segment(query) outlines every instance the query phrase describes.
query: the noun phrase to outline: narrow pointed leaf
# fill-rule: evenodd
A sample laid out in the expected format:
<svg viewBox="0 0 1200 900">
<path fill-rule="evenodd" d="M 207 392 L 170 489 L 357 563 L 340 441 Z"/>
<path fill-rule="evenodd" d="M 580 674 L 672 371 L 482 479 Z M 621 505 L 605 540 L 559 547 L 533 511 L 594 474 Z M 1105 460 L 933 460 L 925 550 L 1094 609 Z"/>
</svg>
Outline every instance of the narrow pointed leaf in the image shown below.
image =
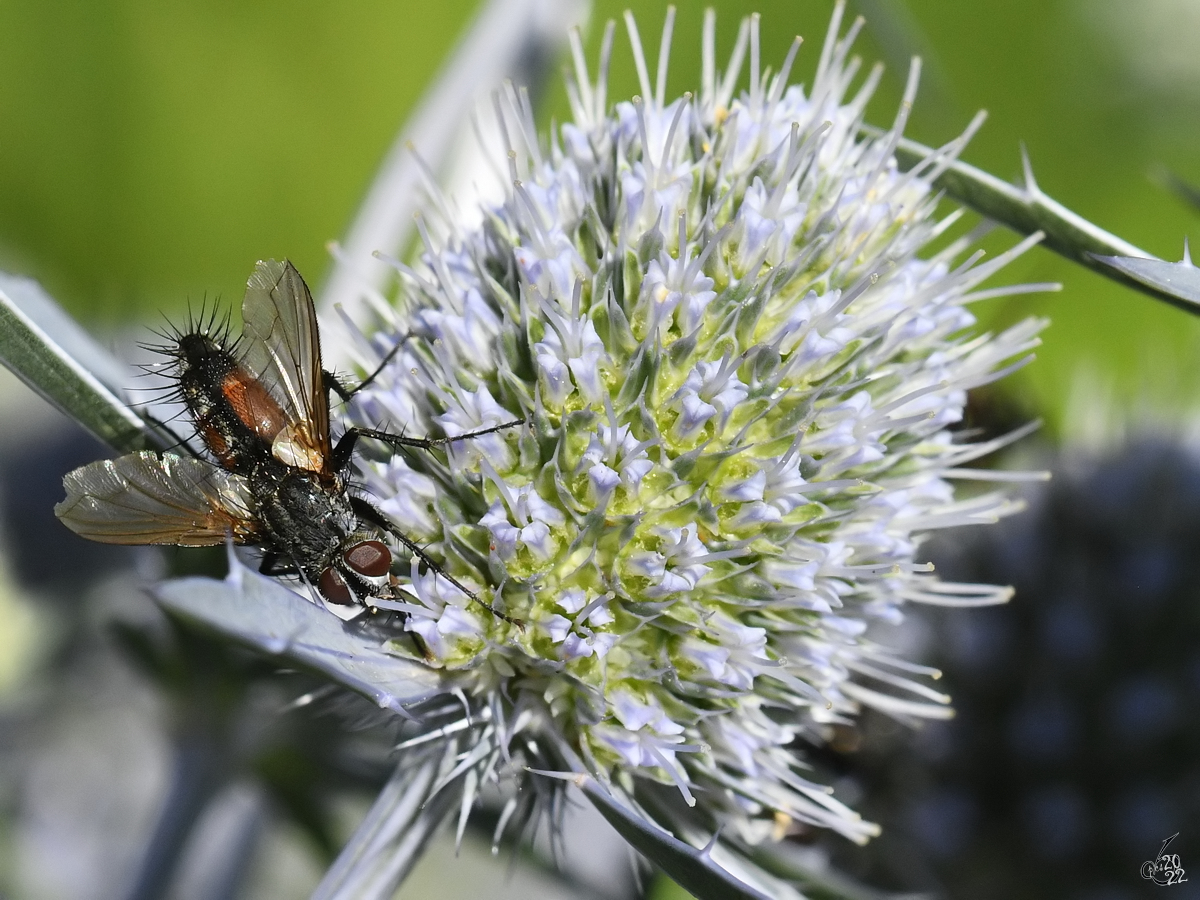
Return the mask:
<svg viewBox="0 0 1200 900">
<path fill-rule="evenodd" d="M 1186 300 L 1200 308 L 1200 269 L 1186 261 L 1175 263 L 1154 259 L 1114 256 L 1096 256 L 1097 261 L 1151 289 L 1166 292 Z"/>
<path fill-rule="evenodd" d="M 1022 235 L 1030 235 L 1040 231 L 1044 234 L 1043 246 L 1073 261 L 1118 282 L 1195 314 L 1200 314 L 1200 305 L 1193 294 L 1177 292 L 1173 286 L 1140 278 L 1102 261 L 1103 257 L 1113 256 L 1155 260 L 1153 255 L 1100 228 L 1043 193 L 1034 181 L 1026 159 L 1026 186 L 1018 187 L 960 161 L 953 162 L 933 181 L 934 185 L 968 207 Z M 901 169 L 910 169 L 925 160 L 934 150 L 914 141 L 902 139 L 896 148 L 895 155 Z"/>
<path fill-rule="evenodd" d="M 151 593 L 167 610 L 204 625 L 267 654 L 283 656 L 297 664 L 320 672 L 397 714 L 408 716 L 407 707 L 440 692 L 440 676 L 423 665 L 385 653 L 377 643 L 361 637 L 332 613 L 292 591 L 276 579 L 263 576 L 243 566 L 231 553 L 230 575 L 222 581 L 198 576 L 162 582 Z"/>
<path fill-rule="evenodd" d="M 122 396 L 130 374 L 129 367 L 103 347 L 32 278 L 0 272 L 0 292 L 6 294 L 46 335 L 52 335 L 55 343 L 68 355 L 88 371 L 95 375 L 100 382 L 116 395 Z"/>
<path fill-rule="evenodd" d="M 30 387 L 62 412 L 79 422 L 99 439 L 121 453 L 161 447 L 146 424 L 121 399 L 116 386 L 104 383 L 102 376 L 112 380 L 120 369 L 33 281 L 0 275 L 0 361 Z"/>
<path fill-rule="evenodd" d="M 762 844 L 748 849 L 747 856 L 765 871 L 798 887 L 809 900 L 923 900 L 918 896 L 890 894 L 859 884 L 830 865 L 822 852 L 814 854 L 813 849 L 786 842 Z"/>
<path fill-rule="evenodd" d="M 388 900 L 418 860 L 431 837 L 459 804 L 460 781 L 437 791 L 436 786 L 443 761 L 435 752 L 429 752 L 416 759 L 405 757 L 376 799 L 364 820 L 356 830 L 312 895 L 312 900 Z"/>
<path fill-rule="evenodd" d="M 619 834 L 644 856 L 699 900 L 770 900 L 767 895 L 739 880 L 718 864 L 704 851 L 693 847 L 649 823 L 640 815 L 618 801 L 592 777 L 580 778 L 580 786 L 584 793 Z"/>
</svg>

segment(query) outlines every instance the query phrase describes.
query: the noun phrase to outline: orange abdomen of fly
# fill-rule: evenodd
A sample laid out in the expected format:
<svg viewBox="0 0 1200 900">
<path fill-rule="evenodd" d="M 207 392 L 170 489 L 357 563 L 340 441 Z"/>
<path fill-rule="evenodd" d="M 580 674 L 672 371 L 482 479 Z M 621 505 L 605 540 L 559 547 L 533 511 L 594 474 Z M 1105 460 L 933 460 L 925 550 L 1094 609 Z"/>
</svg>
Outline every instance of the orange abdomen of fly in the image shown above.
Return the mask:
<svg viewBox="0 0 1200 900">
<path fill-rule="evenodd" d="M 177 353 L 180 394 L 195 424 L 198 435 L 219 463 L 226 469 L 245 474 L 255 463 L 271 456 L 272 442 L 287 423 L 281 407 L 265 386 L 242 365 L 231 350 L 208 334 L 193 333 L 181 336 Z"/>
<path fill-rule="evenodd" d="M 220 392 L 235 417 L 269 446 L 285 425 L 285 418 L 279 405 L 260 382 L 252 377 L 239 365 L 224 376 L 219 386 Z"/>
</svg>

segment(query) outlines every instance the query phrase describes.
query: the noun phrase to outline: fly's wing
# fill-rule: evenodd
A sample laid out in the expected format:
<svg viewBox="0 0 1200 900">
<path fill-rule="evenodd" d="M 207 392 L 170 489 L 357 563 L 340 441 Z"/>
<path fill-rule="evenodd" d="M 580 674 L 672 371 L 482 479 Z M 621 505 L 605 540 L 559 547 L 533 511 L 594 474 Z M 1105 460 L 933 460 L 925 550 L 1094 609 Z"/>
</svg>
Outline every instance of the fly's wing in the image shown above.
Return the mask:
<svg viewBox="0 0 1200 900">
<path fill-rule="evenodd" d="M 143 451 L 110 460 L 97 461 L 72 471 L 64 479 L 67 498 L 55 506 L 55 515 L 71 530 L 90 540 L 115 544 L 169 544 L 185 546 L 209 546 L 223 543 L 230 534 L 236 543 L 255 543 L 258 538 L 256 504 L 245 479 L 203 460 Z"/>
<path fill-rule="evenodd" d="M 287 423 L 272 442 L 272 454 L 282 462 L 316 472 L 324 472 L 331 454 L 328 396 L 324 386 L 317 320 L 310 292 L 296 268 L 288 261 L 260 260 L 249 280 L 243 306 L 242 364 L 265 386 L 281 407 Z"/>
</svg>

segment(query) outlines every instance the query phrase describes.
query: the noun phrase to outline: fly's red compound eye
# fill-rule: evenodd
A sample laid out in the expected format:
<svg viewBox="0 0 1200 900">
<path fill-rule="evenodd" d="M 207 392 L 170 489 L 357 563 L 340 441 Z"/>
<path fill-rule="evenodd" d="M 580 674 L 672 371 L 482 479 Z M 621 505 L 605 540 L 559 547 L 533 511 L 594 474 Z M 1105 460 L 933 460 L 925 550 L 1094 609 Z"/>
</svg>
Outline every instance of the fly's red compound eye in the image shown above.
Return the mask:
<svg viewBox="0 0 1200 900">
<path fill-rule="evenodd" d="M 385 544 L 376 540 L 366 540 L 358 543 L 343 552 L 343 558 L 348 566 L 356 572 L 368 577 L 379 577 L 385 575 L 390 571 L 391 561 L 391 553 Z"/>
<path fill-rule="evenodd" d="M 318 580 L 318 587 L 320 592 L 329 602 L 340 605 L 351 605 L 354 601 L 354 597 L 342 576 L 331 566 L 323 571 Z"/>
</svg>

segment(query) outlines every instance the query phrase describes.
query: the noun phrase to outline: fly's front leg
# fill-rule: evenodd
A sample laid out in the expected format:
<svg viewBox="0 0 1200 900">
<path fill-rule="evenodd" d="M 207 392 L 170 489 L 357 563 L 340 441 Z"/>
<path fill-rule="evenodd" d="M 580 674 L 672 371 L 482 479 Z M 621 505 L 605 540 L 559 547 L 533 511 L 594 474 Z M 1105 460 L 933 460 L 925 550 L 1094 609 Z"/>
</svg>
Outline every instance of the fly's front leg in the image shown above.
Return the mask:
<svg viewBox="0 0 1200 900">
<path fill-rule="evenodd" d="M 406 341 L 412 336 L 411 331 L 402 336 L 382 359 L 377 368 L 373 371 L 354 388 L 348 388 L 331 372 L 323 370 L 322 375 L 326 389 L 336 394 L 343 402 L 347 402 L 357 393 L 371 384 L 383 370 L 394 358 Z"/>
<path fill-rule="evenodd" d="M 332 466 L 335 471 L 341 471 L 351 458 L 355 445 L 361 437 L 376 439 L 395 447 L 409 447 L 428 451 L 440 446 L 489 434 L 524 424 L 526 420 L 518 419 L 503 424 L 444 438 L 415 438 L 380 430 L 353 427 L 348 429 L 339 440 L 333 451 L 332 458 Z"/>
<path fill-rule="evenodd" d="M 351 497 L 351 507 L 360 519 L 373 525 L 391 535 L 429 567 L 436 574 L 455 586 L 474 602 L 485 608 L 495 616 L 524 630 L 524 623 L 497 610 L 460 582 L 435 561 L 416 543 L 406 535 L 381 511 L 372 504 L 359 497 Z"/>
<path fill-rule="evenodd" d="M 298 569 L 291 559 L 276 551 L 268 551 L 263 554 L 259 569 L 260 574 L 271 576 L 293 575 L 298 574 Z"/>
<path fill-rule="evenodd" d="M 372 438 L 399 447 L 411 447 L 428 451 L 437 447 L 470 439 L 525 424 L 525 419 L 517 419 L 502 424 L 443 438 L 414 438 L 381 430 L 360 428 L 351 429 L 360 437 Z"/>
</svg>

